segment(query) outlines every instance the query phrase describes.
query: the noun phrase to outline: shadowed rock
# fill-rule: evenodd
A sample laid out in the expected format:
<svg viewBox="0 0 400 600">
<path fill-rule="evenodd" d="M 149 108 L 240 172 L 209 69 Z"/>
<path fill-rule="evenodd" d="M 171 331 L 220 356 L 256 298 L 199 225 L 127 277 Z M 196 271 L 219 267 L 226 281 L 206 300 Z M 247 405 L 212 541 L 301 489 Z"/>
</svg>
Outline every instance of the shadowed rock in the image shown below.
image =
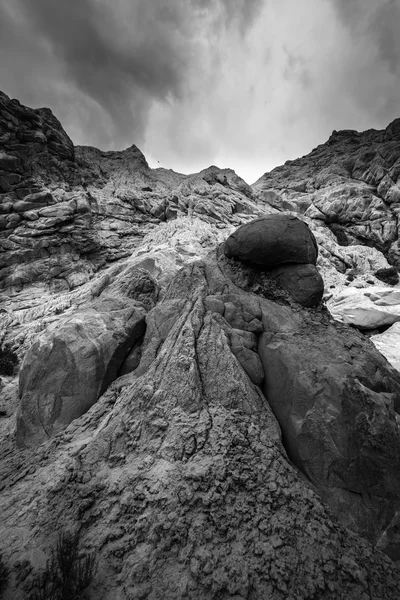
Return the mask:
<svg viewBox="0 0 400 600">
<path fill-rule="evenodd" d="M 310 307 L 318 305 L 323 296 L 324 290 L 324 283 L 322 278 L 315 265 L 311 264 L 302 264 L 298 265 L 284 265 L 275 269 L 272 269 L 269 273 L 274 280 L 284 289 L 288 292 L 295 301 L 305 307 Z"/>
<path fill-rule="evenodd" d="M 303 306 L 308 307 L 316 306 L 322 298 L 324 289 L 323 280 L 315 265 L 317 259 L 318 251 L 316 240 L 306 223 L 290 215 L 277 214 L 256 219 L 240 227 L 228 237 L 224 244 L 223 248 L 225 255 L 239 260 L 245 263 L 268 269 L 268 274 L 297 302 Z"/>
<path fill-rule="evenodd" d="M 274 332 L 268 331 L 261 336 L 259 342 L 259 353 L 264 369 L 265 377 L 262 389 L 280 424 L 286 448 L 292 460 L 318 488 L 326 501 L 347 525 L 375 541 L 386 526 L 400 503 L 400 483 L 396 473 L 400 465 L 400 378 L 368 340 L 357 333 L 328 322 L 320 323 L 316 320 L 282 311 L 282 323 Z M 272 317 L 264 312 L 264 323 Z M 271 307 L 268 312 L 277 314 L 278 310 Z M 363 501 L 368 496 L 368 505 Z"/>
</svg>

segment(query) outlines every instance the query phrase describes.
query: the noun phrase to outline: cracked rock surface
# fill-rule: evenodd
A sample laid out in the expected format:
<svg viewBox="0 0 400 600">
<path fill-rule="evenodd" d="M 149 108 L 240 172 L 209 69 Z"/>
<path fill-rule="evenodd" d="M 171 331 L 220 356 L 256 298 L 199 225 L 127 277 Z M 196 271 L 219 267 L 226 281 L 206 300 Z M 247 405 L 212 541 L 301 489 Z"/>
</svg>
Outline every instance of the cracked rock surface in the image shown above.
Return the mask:
<svg viewBox="0 0 400 600">
<path fill-rule="evenodd" d="M 339 498 L 346 475 L 356 482 L 365 475 L 363 468 L 376 465 L 390 477 L 397 478 L 398 464 L 379 452 L 381 422 L 392 422 L 392 440 L 400 439 L 390 393 L 400 387 L 400 376 L 386 365 L 371 345 L 369 360 L 387 381 L 386 388 L 374 390 L 375 416 L 371 413 L 371 427 L 358 430 L 361 447 L 368 440 L 377 447 L 373 460 L 366 447 L 363 465 L 355 461 L 347 475 L 345 430 L 333 449 L 334 470 L 327 465 L 329 453 L 319 454 L 322 464 L 300 464 L 289 441 L 284 422 L 269 395 L 265 396 L 246 371 L 247 357 L 237 356 L 237 336 L 247 339 L 247 349 L 255 354 L 254 335 L 263 347 L 277 348 L 294 328 L 299 343 L 313 345 L 329 375 L 337 358 L 316 342 L 317 336 L 337 335 L 337 351 L 362 353 L 368 343 L 355 331 L 340 338 L 340 329 L 322 312 L 276 302 L 235 285 L 228 260 L 211 256 L 181 269 L 171 281 L 162 300 L 150 311 L 141 362 L 136 370 L 116 380 L 88 413 L 73 421 L 66 430 L 30 452 L 10 453 L 2 463 L 3 490 L 0 499 L 3 521 L 2 538 L 7 561 L 18 564 L 8 598 L 22 599 L 32 584 L 32 569 L 42 564 L 59 527 L 79 528 L 83 549 L 96 549 L 100 562 L 99 574 L 88 597 L 110 599 L 155 598 L 332 598 L 398 598 L 400 574 L 388 557 L 373 548 L 370 539 L 358 536 L 340 524 L 342 504 L 337 501 L 331 512 L 322 502 L 321 493 Z M 320 445 L 333 438 L 336 431 L 334 401 L 341 398 L 340 386 L 329 391 L 332 408 L 323 415 L 318 407 L 325 395 L 307 387 L 307 378 L 316 376 L 312 368 L 309 375 L 298 375 L 303 387 L 300 413 L 294 404 L 293 418 L 307 409 L 314 429 L 297 421 L 297 432 Z M 266 385 L 283 381 L 287 388 L 276 392 L 283 404 L 294 402 L 289 393 L 291 380 L 282 370 L 272 373 L 276 366 L 261 353 Z M 357 372 L 346 376 L 357 402 L 365 402 L 368 372 L 361 385 Z M 348 501 L 344 509 L 345 521 L 350 510 L 356 520 L 363 508 Z M 351 432 L 358 424 L 350 409 L 344 406 Z M 299 368 L 311 359 L 303 351 L 303 358 L 293 354 Z M 381 532 L 392 516 L 389 509 L 384 519 L 379 511 Z M 383 474 L 370 483 L 378 491 Z M 388 507 L 398 490 L 390 487 Z M 369 505 L 366 509 L 369 518 L 375 509 Z M 308 340 L 310 330 L 315 332 L 313 340 Z"/>
</svg>

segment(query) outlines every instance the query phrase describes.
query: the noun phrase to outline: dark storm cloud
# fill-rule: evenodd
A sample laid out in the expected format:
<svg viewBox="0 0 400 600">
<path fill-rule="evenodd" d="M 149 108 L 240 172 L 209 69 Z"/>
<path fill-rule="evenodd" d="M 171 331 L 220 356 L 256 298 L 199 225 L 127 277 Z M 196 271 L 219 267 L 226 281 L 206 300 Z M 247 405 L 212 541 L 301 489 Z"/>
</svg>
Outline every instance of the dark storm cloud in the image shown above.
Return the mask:
<svg viewBox="0 0 400 600">
<path fill-rule="evenodd" d="M 147 116 L 152 100 L 168 101 L 182 98 L 188 93 L 187 76 L 193 69 L 201 68 L 200 57 L 196 47 L 197 28 L 204 23 L 217 27 L 235 26 L 243 33 L 254 18 L 263 0 L 115 0 L 111 3 L 100 0 L 0 0 L 0 23 L 10 19 L 10 6 L 18 7 L 19 11 L 13 11 L 13 28 L 19 44 L 29 46 L 28 33 L 36 39 L 37 44 L 45 44 L 57 65 L 59 79 L 99 105 L 111 119 L 117 145 L 126 145 L 135 141 L 139 143 L 145 132 Z M 90 136 L 101 144 L 101 135 Z"/>
<path fill-rule="evenodd" d="M 151 0 L 0 0 L 0 88 L 29 106 L 50 106 L 76 144 L 92 144 L 104 149 L 120 149 L 134 143 L 140 147 L 152 166 L 163 166 L 184 172 L 195 172 L 212 163 L 234 168 L 251 183 L 268 169 L 305 153 L 328 138 L 333 129 L 355 129 L 382 128 L 399 115 L 400 79 L 400 0 Z"/>
<path fill-rule="evenodd" d="M 385 62 L 392 73 L 400 74 L 400 39 L 399 35 L 400 27 L 400 0 L 374 0 L 368 3 L 363 0 L 332 0 L 344 25 L 351 28 L 357 35 L 369 37 L 371 42 L 375 44 L 380 58 Z"/>
<path fill-rule="evenodd" d="M 400 40 L 399 36 L 400 28 L 400 3 L 396 0 L 391 0 L 378 9 L 371 20 L 370 30 L 376 37 L 380 55 L 387 63 L 393 73 L 400 73 Z"/>
</svg>

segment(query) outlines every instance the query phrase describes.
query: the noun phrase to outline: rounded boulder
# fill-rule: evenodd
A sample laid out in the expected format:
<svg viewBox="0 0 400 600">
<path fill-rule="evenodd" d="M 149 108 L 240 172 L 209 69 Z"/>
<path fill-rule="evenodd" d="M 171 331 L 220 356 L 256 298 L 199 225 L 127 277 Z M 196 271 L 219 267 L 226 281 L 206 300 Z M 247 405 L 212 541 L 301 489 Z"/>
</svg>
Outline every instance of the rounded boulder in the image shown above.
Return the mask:
<svg viewBox="0 0 400 600">
<path fill-rule="evenodd" d="M 306 223 L 294 216 L 282 214 L 275 214 L 262 217 L 241 226 L 228 237 L 224 245 L 225 256 L 234 258 L 270 269 L 283 264 L 294 263 L 316 264 L 318 253 L 317 244 L 314 236 Z"/>
<path fill-rule="evenodd" d="M 324 285 L 323 280 L 316 266 L 312 264 L 290 264 L 278 267 L 270 271 L 271 277 L 284 289 L 288 292 L 295 301 L 305 307 L 310 307 L 317 306 L 323 297 L 324 289 Z"/>
</svg>

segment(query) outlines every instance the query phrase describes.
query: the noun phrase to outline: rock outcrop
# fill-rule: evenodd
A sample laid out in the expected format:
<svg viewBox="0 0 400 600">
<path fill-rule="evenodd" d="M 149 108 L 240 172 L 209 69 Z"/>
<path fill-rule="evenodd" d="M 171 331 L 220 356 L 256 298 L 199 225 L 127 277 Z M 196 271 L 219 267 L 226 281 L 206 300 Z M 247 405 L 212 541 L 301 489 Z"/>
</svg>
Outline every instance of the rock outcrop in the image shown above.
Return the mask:
<svg viewBox="0 0 400 600">
<path fill-rule="evenodd" d="M 27 351 L 21 367 L 19 379 L 19 390 L 21 401 L 17 419 L 16 441 L 19 446 L 37 444 L 65 428 L 69 423 L 83 414 L 92 406 L 117 376 L 119 370 L 130 352 L 142 338 L 145 332 L 145 310 L 153 307 L 157 296 L 156 285 L 147 272 L 127 267 L 112 283 L 104 289 L 97 299 L 72 315 L 61 319 L 48 328 Z"/>
<path fill-rule="evenodd" d="M 393 440 L 400 437 L 389 395 L 400 386 L 400 378 L 358 332 L 345 333 L 324 314 L 273 302 L 236 286 L 231 278 L 235 272 L 225 258 L 210 258 L 180 269 L 171 282 L 163 298 L 150 313 L 139 368 L 115 381 L 89 412 L 73 422 L 65 432 L 35 450 L 3 462 L 2 479 L 5 485 L 0 502 L 4 522 L 3 539 L 8 561 L 19 558 L 13 597 L 18 598 L 32 586 L 32 569 L 43 563 L 44 554 L 34 549 L 47 546 L 60 525 L 73 529 L 79 520 L 82 548 L 96 548 L 100 564 L 99 574 L 90 591 L 93 597 L 109 598 L 158 597 L 223 598 L 233 597 L 308 598 L 318 593 L 325 598 L 374 596 L 396 599 L 399 590 L 400 575 L 383 554 L 372 550 L 371 543 L 349 534 L 323 506 L 316 490 L 347 501 L 335 504 L 336 513 L 356 527 L 375 516 L 367 536 L 374 540 L 393 516 L 388 506 L 396 504 L 397 454 L 388 454 L 380 435 L 386 422 Z M 325 413 L 315 403 L 324 396 L 311 386 L 316 366 L 302 386 L 301 409 L 310 415 L 294 429 L 320 448 L 331 439 L 333 468 L 329 469 L 329 455 L 319 455 L 319 467 L 303 455 L 302 472 L 313 475 L 313 484 L 293 466 L 281 441 L 280 425 L 271 411 L 269 398 L 260 390 L 259 363 L 255 357 L 253 377 L 249 376 L 249 353 L 257 357 L 253 335 L 267 352 L 281 346 L 296 365 L 291 379 L 267 360 L 263 389 L 287 384 L 282 399 L 287 407 L 293 400 L 298 373 L 309 369 L 311 344 L 316 363 L 326 364 L 325 381 L 334 380 L 333 370 L 338 351 L 345 353 L 351 344 L 360 361 L 366 348 L 387 386 L 373 392 L 374 409 L 369 417 L 370 427 L 357 427 L 357 411 L 347 410 L 340 416 L 341 388 L 328 389 L 333 411 Z M 352 502 L 343 491 L 343 478 L 352 481 L 351 499 L 369 467 L 377 475 L 368 474 L 369 492 L 378 494 L 380 505 Z M 363 385 L 357 384 L 358 372 L 339 375 L 355 396 L 352 406 L 365 400 L 367 385 L 373 386 L 375 373 L 364 373 Z M 367 444 L 362 460 L 349 465 L 345 433 L 358 433 L 353 452 Z M 297 460 L 283 418 L 284 443 L 291 459 Z M 328 335 L 336 335 L 335 355 L 321 342 Z M 248 354 L 241 356 L 237 353 L 238 338 L 247 339 Z M 341 437 L 334 437 L 342 418 L 347 421 Z M 17 494 L 23 499 L 16 514 L 12 500 Z M 20 536 L 24 537 L 24 553 L 19 553 Z M 388 498 L 380 497 L 389 481 Z M 367 451 L 374 443 L 377 447 L 372 455 Z M 300 349 L 294 349 L 292 341 L 293 335 Z M 293 366 L 288 357 L 287 372 Z M 310 328 L 316 333 L 309 341 Z"/>
<path fill-rule="evenodd" d="M 100 567 L 85 596 L 99 600 L 182 598 L 205 600 L 311 599 L 398 600 L 400 587 L 400 542 L 398 531 L 400 516 L 400 373 L 385 360 L 367 336 L 332 317 L 322 301 L 322 274 L 330 307 L 343 287 L 380 285 L 378 275 L 396 267 L 399 137 L 396 121 L 383 132 L 340 132 L 308 156 L 280 167 L 250 187 L 231 170 L 212 167 L 191 176 L 149 167 L 138 147 L 112 153 L 73 145 L 49 109 L 29 109 L 1 94 L 0 204 L 3 216 L 0 246 L 2 250 L 0 340 L 10 344 L 21 360 L 20 374 L 4 376 L 0 390 L 0 509 L 2 516 L 1 556 L 10 573 L 5 600 L 26 600 L 34 591 L 35 577 L 50 556 L 60 529 L 78 533 L 82 554 L 95 552 Z M 398 293 L 389 283 L 379 302 Z"/>
<path fill-rule="evenodd" d="M 232 257 L 248 264 L 255 265 L 268 270 L 269 276 L 291 295 L 294 300 L 304 306 L 310 307 L 318 304 L 323 296 L 324 286 L 322 278 L 315 266 L 318 254 L 318 249 L 316 240 L 306 223 L 293 216 L 278 214 L 274 214 L 259 218 L 240 227 L 230 235 L 224 244 L 224 252 L 227 257 Z"/>
<path fill-rule="evenodd" d="M 374 249 L 396 269 L 400 269 L 398 209 L 399 202 L 400 152 L 399 118 L 382 131 L 370 130 L 361 133 L 354 131 L 334 131 L 326 143 L 319 146 L 303 157 L 290 161 L 262 176 L 252 187 L 257 200 L 281 212 L 290 211 L 312 221 L 318 227 L 321 264 L 325 256 L 330 263 L 324 265 L 326 289 L 329 278 L 333 289 L 340 290 L 349 283 L 346 279 L 348 274 L 366 288 L 367 284 L 363 277 L 368 273 L 368 279 L 379 286 L 374 274 L 379 268 L 388 268 L 390 264 L 374 269 L 365 264 L 362 269 L 358 268 L 358 247 L 365 245 Z M 342 253 L 350 249 L 353 254 L 352 260 L 348 260 Z"/>
<path fill-rule="evenodd" d="M 57 120 L 48 109 L 30 109 L 1 93 L 0 100 L 0 247 L 1 257 L 0 280 L 1 299 L 6 308 L 19 297 L 20 292 L 30 287 L 31 301 L 53 293 L 67 293 L 90 281 L 99 269 L 115 261 L 129 256 L 146 234 L 160 223 L 191 213 L 211 223 L 239 225 L 245 219 L 264 212 L 255 204 L 252 189 L 231 170 L 212 167 L 194 175 L 187 176 L 163 169 L 150 169 L 142 153 L 135 145 L 123 151 L 105 152 L 89 147 L 75 147 Z"/>
</svg>

